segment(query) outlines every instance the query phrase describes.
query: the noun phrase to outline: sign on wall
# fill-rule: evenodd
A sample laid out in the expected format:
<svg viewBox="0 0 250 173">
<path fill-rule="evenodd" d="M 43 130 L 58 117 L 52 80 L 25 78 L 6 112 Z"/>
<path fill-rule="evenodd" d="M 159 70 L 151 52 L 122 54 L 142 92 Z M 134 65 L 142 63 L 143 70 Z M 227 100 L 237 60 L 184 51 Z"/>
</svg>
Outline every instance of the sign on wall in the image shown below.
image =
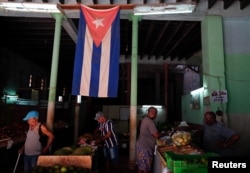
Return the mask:
<svg viewBox="0 0 250 173">
<path fill-rule="evenodd" d="M 211 102 L 215 102 L 226 103 L 228 101 L 227 94 L 227 90 L 214 90 L 211 92 L 211 96 L 210 99 L 211 97 Z"/>
</svg>

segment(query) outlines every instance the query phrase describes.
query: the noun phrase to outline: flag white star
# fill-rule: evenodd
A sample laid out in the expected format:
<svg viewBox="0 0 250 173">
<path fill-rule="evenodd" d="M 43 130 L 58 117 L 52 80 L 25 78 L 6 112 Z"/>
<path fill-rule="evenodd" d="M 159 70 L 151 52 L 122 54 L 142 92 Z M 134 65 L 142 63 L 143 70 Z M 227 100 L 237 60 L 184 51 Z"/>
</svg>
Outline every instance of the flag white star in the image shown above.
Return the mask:
<svg viewBox="0 0 250 173">
<path fill-rule="evenodd" d="M 98 29 L 99 26 L 105 27 L 104 26 L 102 22 L 104 19 L 103 18 L 101 19 L 97 19 L 92 22 L 92 23 L 96 25 L 96 29 Z"/>
</svg>

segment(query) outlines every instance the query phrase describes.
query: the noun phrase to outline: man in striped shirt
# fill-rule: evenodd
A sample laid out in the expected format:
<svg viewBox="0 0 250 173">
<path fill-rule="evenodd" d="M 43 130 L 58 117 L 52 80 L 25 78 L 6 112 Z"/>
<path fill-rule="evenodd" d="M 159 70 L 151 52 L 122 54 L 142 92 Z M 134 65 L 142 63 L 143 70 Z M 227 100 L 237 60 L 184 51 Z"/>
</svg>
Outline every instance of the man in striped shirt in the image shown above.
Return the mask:
<svg viewBox="0 0 250 173">
<path fill-rule="evenodd" d="M 96 113 L 95 120 L 97 120 L 99 124 L 98 130 L 100 131 L 101 137 L 100 142 L 103 142 L 104 146 L 103 145 L 103 150 L 105 162 L 105 167 L 106 173 L 111 173 L 111 170 L 115 171 L 113 172 L 115 173 L 119 173 L 119 164 L 118 145 L 118 139 L 116 134 L 115 133 L 112 121 L 107 119 L 107 117 L 100 111 Z M 113 165 L 114 169 L 110 169 L 111 165 L 112 167 Z"/>
</svg>

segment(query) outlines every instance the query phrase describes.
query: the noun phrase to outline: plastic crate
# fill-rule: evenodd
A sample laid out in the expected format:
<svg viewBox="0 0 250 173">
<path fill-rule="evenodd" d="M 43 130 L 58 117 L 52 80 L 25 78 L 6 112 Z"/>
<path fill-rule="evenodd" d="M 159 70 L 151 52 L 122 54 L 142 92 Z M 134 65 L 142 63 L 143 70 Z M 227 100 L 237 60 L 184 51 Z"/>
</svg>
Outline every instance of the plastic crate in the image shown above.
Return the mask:
<svg viewBox="0 0 250 173">
<path fill-rule="evenodd" d="M 164 154 L 165 160 L 166 158 L 167 167 L 172 170 L 173 173 L 206 173 L 208 172 L 208 168 L 207 163 L 208 157 L 215 157 L 220 156 L 214 153 L 196 154 L 190 155 L 192 154 L 177 154 L 173 152 L 165 152 Z"/>
</svg>

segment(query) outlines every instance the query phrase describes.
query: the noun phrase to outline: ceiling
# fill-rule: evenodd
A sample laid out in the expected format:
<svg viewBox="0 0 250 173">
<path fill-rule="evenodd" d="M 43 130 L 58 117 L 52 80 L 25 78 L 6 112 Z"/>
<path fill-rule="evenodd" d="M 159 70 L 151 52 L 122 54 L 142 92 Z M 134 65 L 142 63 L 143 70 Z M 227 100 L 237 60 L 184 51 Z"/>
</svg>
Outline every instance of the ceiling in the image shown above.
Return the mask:
<svg viewBox="0 0 250 173">
<path fill-rule="evenodd" d="M 162 15 L 158 16 L 143 16 L 141 21 L 138 24 L 138 51 L 139 67 L 143 72 L 138 74 L 144 75 L 149 72 L 163 71 L 162 63 L 167 63 L 176 65 L 181 64 L 185 64 L 196 54 L 201 52 L 201 20 L 208 14 L 218 14 L 228 16 L 228 10 L 234 14 L 244 15 L 243 11 L 249 10 L 249 0 L 199 0 L 193 2 L 197 4 L 196 10 L 191 14 Z M 55 28 L 55 19 L 49 15 L 16 13 L 3 11 L 0 10 L 0 21 L 1 25 L 0 29 L 1 37 L 0 46 L 5 49 L 42 66 L 50 71 L 53 49 L 53 44 Z M 60 42 L 59 63 L 59 68 L 60 72 L 66 75 L 66 72 L 71 77 L 69 72 L 72 72 L 75 49 L 75 41 L 69 33 L 66 27 L 62 27 Z M 120 37 L 121 41 L 120 51 L 121 57 L 121 62 L 130 62 L 132 35 L 132 23 L 129 19 L 130 10 L 121 10 L 121 24 L 120 22 L 121 33 Z M 60 6 L 70 22 L 77 28 L 78 24 L 78 19 L 79 13 L 77 1 L 60 0 L 61 4 Z M 99 7 L 103 5 L 97 2 L 107 2 L 97 0 L 91 1 L 86 1 L 89 5 L 95 7 Z M 122 5 L 141 4 L 141 0 L 128 1 L 128 0 Z M 151 4 L 155 1 L 143 1 L 143 4 Z M 67 8 L 66 5 L 74 5 L 73 9 Z M 157 4 L 167 2 L 161 0 L 153 4 Z M 118 1 L 109 0 L 109 5 Z M 29 2 L 36 2 L 39 0 L 29 0 Z M 149 69 L 147 65 L 151 65 Z M 141 67 L 146 66 L 145 69 Z M 45 0 L 43 2 L 49 2 Z"/>
</svg>

